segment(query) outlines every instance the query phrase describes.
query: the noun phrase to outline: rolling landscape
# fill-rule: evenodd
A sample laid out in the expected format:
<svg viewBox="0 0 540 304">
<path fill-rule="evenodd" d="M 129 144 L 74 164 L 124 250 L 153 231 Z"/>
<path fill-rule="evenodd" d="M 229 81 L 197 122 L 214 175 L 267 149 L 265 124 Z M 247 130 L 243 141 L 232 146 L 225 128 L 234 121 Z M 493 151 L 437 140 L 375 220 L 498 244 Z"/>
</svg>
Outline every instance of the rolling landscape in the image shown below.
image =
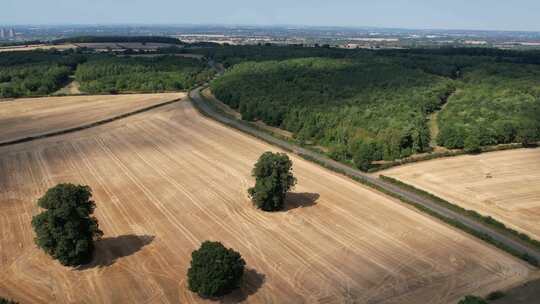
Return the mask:
<svg viewBox="0 0 540 304">
<path fill-rule="evenodd" d="M 2 231 L 12 231 L 2 237 L 2 244 L 13 250 L 2 251 L 2 289 L 10 297 L 26 302 L 92 302 L 170 302 L 200 301 L 186 290 L 184 277 L 190 252 L 205 238 L 219 240 L 238 249 L 246 258 L 250 270 L 244 286 L 228 300 L 233 302 L 246 296 L 251 302 L 347 301 L 374 302 L 413 302 L 431 300 L 441 303 L 450 302 L 471 291 L 486 292 L 520 282 L 535 272 L 532 267 L 404 206 L 392 199 L 297 157 L 292 157 L 299 183 L 287 199 L 288 211 L 274 214 L 262 214 L 251 207 L 244 189 L 251 183 L 250 167 L 260 153 L 275 148 L 203 117 L 187 102 L 180 102 L 90 130 L 2 148 L 1 168 L 6 174 L 2 180 Z M 99 204 L 97 215 L 106 237 L 97 246 L 94 261 L 81 269 L 67 271 L 33 246 L 30 218 L 38 211 L 34 203 L 38 196 L 50 186 L 67 181 L 90 185 Z M 131 291 L 110 295 L 111 290 L 127 288 Z M 29 288 L 37 293 L 26 294 Z"/>
<path fill-rule="evenodd" d="M 172 22 L 168 11 L 179 12 L 177 3 L 156 12 L 156 5 L 132 3 L 122 15 L 106 20 L 91 14 L 97 6 L 118 8 L 118 3 L 81 4 L 86 13 L 72 13 L 93 25 L 24 25 L 21 17 L 0 16 L 14 23 L 0 26 L 0 304 L 53 303 L 234 303 L 535 304 L 540 295 L 540 33 L 516 28 L 511 18 L 496 21 L 510 30 L 495 30 L 490 15 L 477 15 L 484 25 L 463 31 L 455 19 L 440 15 L 442 31 L 434 20 L 418 29 L 324 25 L 340 11 L 344 21 L 351 17 L 346 11 L 380 10 L 370 4 L 332 4 L 325 8 L 325 17 L 312 26 L 278 25 L 185 25 Z M 194 2 L 181 11 L 186 22 L 205 12 L 207 20 L 221 20 L 222 3 L 203 8 Z M 45 14 L 33 18 L 56 18 L 68 24 L 71 14 L 56 15 L 67 7 L 61 0 L 56 11 L 41 7 Z M 459 6 L 464 12 L 460 22 L 470 21 L 476 4 L 433 4 L 438 8 Z M 281 19 L 292 14 L 301 21 L 310 16 L 278 1 Z M 261 20 L 271 15 L 268 5 L 252 3 L 247 6 L 262 11 Z M 249 10 L 229 16 L 233 20 L 246 20 Z M 144 25 L 152 15 L 162 25 Z M 419 6 L 410 16 L 427 16 Z M 144 23 L 115 24 L 131 18 Z M 246 6 L 234 0 L 227 9 Z M 318 3 L 307 10 L 317 16 Z M 390 20 L 392 9 L 380 20 Z"/>
</svg>

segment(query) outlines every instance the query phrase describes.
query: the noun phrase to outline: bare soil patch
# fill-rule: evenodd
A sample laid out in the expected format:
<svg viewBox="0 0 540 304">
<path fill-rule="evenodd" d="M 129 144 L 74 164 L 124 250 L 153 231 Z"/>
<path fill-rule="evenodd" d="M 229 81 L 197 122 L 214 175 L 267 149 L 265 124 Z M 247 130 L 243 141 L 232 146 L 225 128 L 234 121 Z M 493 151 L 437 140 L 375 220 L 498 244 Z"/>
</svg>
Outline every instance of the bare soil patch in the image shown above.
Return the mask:
<svg viewBox="0 0 540 304">
<path fill-rule="evenodd" d="M 80 83 L 72 78 L 68 84 L 64 87 L 60 89 L 52 95 L 79 95 L 83 93 L 80 90 Z"/>
</svg>

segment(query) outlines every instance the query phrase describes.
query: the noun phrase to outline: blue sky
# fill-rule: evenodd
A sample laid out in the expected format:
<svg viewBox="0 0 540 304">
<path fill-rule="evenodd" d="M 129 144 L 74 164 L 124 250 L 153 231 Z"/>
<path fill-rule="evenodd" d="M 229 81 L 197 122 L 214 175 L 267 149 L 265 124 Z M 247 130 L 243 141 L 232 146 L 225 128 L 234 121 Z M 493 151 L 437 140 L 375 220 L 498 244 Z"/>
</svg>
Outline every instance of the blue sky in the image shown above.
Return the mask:
<svg viewBox="0 0 540 304">
<path fill-rule="evenodd" d="M 361 0 L 274 0 L 268 1 L 246 0 L 194 0 L 190 1 L 176 0 L 0 0 L 0 23 L 5 24 L 112 24 L 127 23 L 150 24 L 243 24 L 266 25 L 282 24 L 305 25 L 367 26 L 415 28 L 476 29 L 507 30 L 527 30 L 540 31 L 540 0 L 373 0 L 369 1 Z"/>
</svg>

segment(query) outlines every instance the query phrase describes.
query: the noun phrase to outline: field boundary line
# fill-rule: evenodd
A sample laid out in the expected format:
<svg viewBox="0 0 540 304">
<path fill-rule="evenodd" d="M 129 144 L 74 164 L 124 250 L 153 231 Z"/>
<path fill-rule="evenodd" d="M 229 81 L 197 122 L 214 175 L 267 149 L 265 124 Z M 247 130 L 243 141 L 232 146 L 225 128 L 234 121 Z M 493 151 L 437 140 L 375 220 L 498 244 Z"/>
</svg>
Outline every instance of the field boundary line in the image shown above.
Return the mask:
<svg viewBox="0 0 540 304">
<path fill-rule="evenodd" d="M 467 155 L 477 155 L 494 152 L 511 150 L 522 149 L 536 148 L 540 146 L 540 142 L 535 142 L 528 146 L 524 145 L 521 143 L 512 143 L 502 144 L 490 146 L 485 146 L 481 147 L 479 152 L 472 154 L 461 149 L 450 150 L 441 152 L 429 152 L 424 155 L 415 157 L 411 157 L 395 160 L 381 165 L 377 167 L 371 168 L 368 171 L 368 173 L 374 173 L 400 166 L 433 160 L 438 159 L 443 159 Z"/>
<path fill-rule="evenodd" d="M 8 146 L 32 141 L 66 134 L 88 129 L 109 123 L 129 117 L 138 114 L 152 110 L 161 107 L 184 100 L 187 97 L 183 97 L 167 101 L 157 104 L 149 106 L 133 111 L 125 113 L 90 123 L 74 127 L 42 134 L 29 136 L 4 142 L 0 142 L 0 147 Z"/>
<path fill-rule="evenodd" d="M 202 115 L 287 151 L 296 154 L 304 159 L 315 163 L 334 172 L 344 175 L 360 183 L 397 199 L 453 227 L 463 231 L 524 261 L 535 267 L 539 267 L 540 255 L 539 249 L 515 237 L 486 225 L 478 220 L 446 207 L 436 202 L 431 198 L 400 187 L 382 179 L 377 178 L 315 152 L 298 146 L 290 142 L 277 138 L 246 123 L 231 117 L 221 112 L 202 96 L 201 91 L 205 86 L 190 91 L 188 96 L 194 106 Z"/>
<path fill-rule="evenodd" d="M 490 216 L 483 215 L 476 211 L 464 208 L 454 203 L 448 201 L 440 197 L 429 192 L 404 182 L 398 179 L 380 174 L 379 178 L 392 184 L 430 199 L 444 207 L 460 213 L 472 219 L 474 219 L 486 225 L 503 233 L 505 233 L 512 237 L 519 239 L 528 245 L 536 248 L 540 250 L 540 241 L 536 240 L 525 233 L 518 231 L 506 226 L 505 224 Z"/>
</svg>

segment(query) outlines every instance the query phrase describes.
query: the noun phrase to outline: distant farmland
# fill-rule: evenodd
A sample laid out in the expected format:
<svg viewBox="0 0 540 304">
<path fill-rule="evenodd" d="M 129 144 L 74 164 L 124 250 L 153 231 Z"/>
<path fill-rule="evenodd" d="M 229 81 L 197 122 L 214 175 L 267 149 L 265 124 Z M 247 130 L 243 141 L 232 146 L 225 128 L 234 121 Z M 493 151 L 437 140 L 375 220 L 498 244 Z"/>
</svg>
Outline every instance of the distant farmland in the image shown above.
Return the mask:
<svg viewBox="0 0 540 304">
<path fill-rule="evenodd" d="M 535 239 L 540 239 L 540 149 L 522 149 L 518 150 L 495 152 L 471 156 L 463 156 L 446 159 L 429 161 L 400 167 L 383 172 L 381 174 L 396 178 L 409 184 L 427 191 L 465 208 L 475 210 L 481 214 L 491 216 L 501 221 L 515 229 L 528 234 Z"/>
<path fill-rule="evenodd" d="M 206 302 L 187 290 L 186 275 L 191 253 L 203 240 L 216 240 L 236 249 L 245 257 L 248 270 L 244 284 L 238 292 L 225 298 L 224 302 L 279 303 L 322 302 L 329 303 L 455 303 L 463 295 L 473 293 L 484 294 L 526 280 L 533 271 L 526 264 L 464 233 L 457 231 L 370 189 L 291 154 L 299 184 L 288 198 L 289 208 L 286 212 L 265 213 L 255 210 L 245 192 L 253 182 L 249 172 L 260 153 L 275 148 L 200 116 L 188 102 L 180 102 L 95 128 L 52 138 L 0 148 L 0 261 L 0 295 L 26 303 L 169 303 Z M 38 212 L 35 201 L 47 188 L 59 182 L 83 183 L 92 187 L 97 205 L 96 215 L 106 238 L 97 244 L 97 256 L 92 264 L 78 270 L 64 268 L 35 247 L 30 223 L 31 217 Z M 65 119 L 83 111 L 74 104 L 71 110 L 63 110 Z M 11 132 L 11 137 L 25 136 L 30 131 L 21 124 L 21 133 Z M 53 121 L 44 120 L 41 126 L 46 131 Z"/>
</svg>

